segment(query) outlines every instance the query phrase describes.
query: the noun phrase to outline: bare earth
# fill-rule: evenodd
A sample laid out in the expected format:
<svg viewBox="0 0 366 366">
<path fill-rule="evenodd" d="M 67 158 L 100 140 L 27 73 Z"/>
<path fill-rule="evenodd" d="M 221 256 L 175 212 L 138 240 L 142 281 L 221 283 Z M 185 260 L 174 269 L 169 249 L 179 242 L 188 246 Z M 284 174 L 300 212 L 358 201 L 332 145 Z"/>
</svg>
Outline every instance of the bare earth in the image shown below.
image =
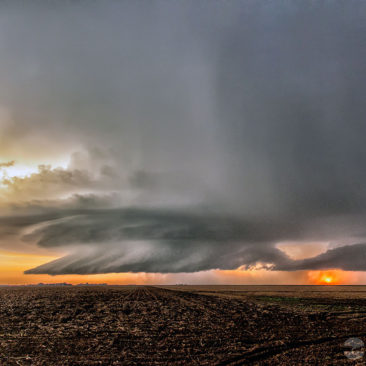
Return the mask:
<svg viewBox="0 0 366 366">
<path fill-rule="evenodd" d="M 351 337 L 357 337 L 366 342 L 366 286 L 172 286 L 152 287 L 148 286 L 50 287 L 0 287 L 0 365 L 221 365 L 348 365 L 365 364 L 366 356 L 357 361 L 350 361 L 344 354 L 344 342 Z"/>
</svg>

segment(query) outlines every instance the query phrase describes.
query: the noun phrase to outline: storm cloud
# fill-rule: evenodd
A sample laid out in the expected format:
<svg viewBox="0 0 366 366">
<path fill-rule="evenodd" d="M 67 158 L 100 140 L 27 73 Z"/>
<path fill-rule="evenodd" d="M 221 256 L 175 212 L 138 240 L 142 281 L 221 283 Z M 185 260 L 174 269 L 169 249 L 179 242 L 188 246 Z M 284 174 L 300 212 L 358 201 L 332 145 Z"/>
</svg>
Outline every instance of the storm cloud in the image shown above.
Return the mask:
<svg viewBox="0 0 366 366">
<path fill-rule="evenodd" d="M 364 140 L 366 129 L 365 3 L 359 0 L 346 2 L 258 1 L 165 2 L 144 2 L 9 2 L 0 4 L 0 155 L 0 173 L 27 161 L 35 162 L 40 168 L 25 176 L 2 175 L 0 189 L 0 246 L 9 247 L 14 239 L 17 245 L 63 252 L 62 258 L 28 271 L 34 273 L 191 272 L 213 269 L 262 268 L 290 271 L 303 269 L 340 268 L 346 270 L 365 270 L 361 260 L 366 236 L 364 225 L 366 217 L 366 147 Z M 329 251 L 314 258 L 293 260 L 275 246 L 282 241 L 306 242 L 308 240 L 330 242 Z M 51 163 L 67 159 L 63 167 Z"/>
<path fill-rule="evenodd" d="M 28 229 L 21 239 L 26 242 L 35 242 L 41 247 L 51 248 L 62 247 L 69 255 L 26 272 L 32 274 L 42 273 L 53 274 L 89 274 L 119 272 L 156 272 L 161 273 L 192 272 L 216 269 L 260 269 L 291 271 L 295 270 L 340 268 L 345 270 L 362 271 L 366 270 L 366 244 L 357 244 L 331 249 L 315 257 L 303 260 L 294 260 L 276 247 L 276 243 L 293 240 L 334 239 L 338 237 L 333 227 L 338 222 L 316 223 L 311 220 L 295 225 L 290 221 L 243 219 L 208 213 L 200 209 L 183 211 L 131 208 L 123 209 L 71 210 L 55 216 L 47 215 L 48 221 L 40 216 L 38 222 L 28 225 Z M 365 218 L 353 218 L 352 224 L 343 219 L 343 226 L 338 230 L 360 235 L 366 235 L 360 224 Z"/>
</svg>

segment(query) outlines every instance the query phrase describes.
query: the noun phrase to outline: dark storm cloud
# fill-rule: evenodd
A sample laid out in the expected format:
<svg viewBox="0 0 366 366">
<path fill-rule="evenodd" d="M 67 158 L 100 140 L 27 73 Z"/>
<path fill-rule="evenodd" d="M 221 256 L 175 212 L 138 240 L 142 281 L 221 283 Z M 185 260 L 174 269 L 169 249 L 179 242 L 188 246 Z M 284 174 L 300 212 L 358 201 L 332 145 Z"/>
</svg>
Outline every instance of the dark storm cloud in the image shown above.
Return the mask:
<svg viewBox="0 0 366 366">
<path fill-rule="evenodd" d="M 276 243 L 282 241 L 330 237 L 335 234 L 331 222 L 327 230 L 325 225 L 320 225 L 316 231 L 317 224 L 313 222 L 294 225 L 290 221 L 282 222 L 245 220 L 219 215 L 208 214 L 204 212 L 183 212 L 149 209 L 130 208 L 128 209 L 69 211 L 62 217 L 56 217 L 40 225 L 34 225 L 22 239 L 26 241 L 36 242 L 41 247 L 71 247 L 71 254 L 57 260 L 28 271 L 25 273 L 71 274 L 105 273 L 112 272 L 191 272 L 214 269 L 265 268 L 272 270 L 285 270 L 289 271 L 307 269 L 340 268 L 346 270 L 365 270 L 364 259 L 365 245 L 355 245 L 333 249 L 316 257 L 301 261 L 292 260 L 284 253 L 275 247 Z M 350 232 L 352 226 L 342 227 Z M 354 255 L 358 256 L 357 260 L 352 259 Z"/>
<path fill-rule="evenodd" d="M 240 249 L 229 245 L 225 248 L 212 248 L 210 253 L 208 254 L 201 248 L 200 243 L 191 243 L 191 244 L 175 242 L 172 247 L 176 250 L 167 250 L 163 245 L 141 246 L 144 250 L 144 254 L 137 252 L 134 246 L 116 249 L 111 247 L 107 252 L 100 249 L 95 249 L 85 253 L 78 252 L 29 270 L 24 273 L 29 274 L 48 274 L 52 275 L 69 274 L 92 274 L 117 272 L 140 272 L 163 273 L 175 273 L 203 271 L 213 269 L 235 269 L 242 265 L 246 262 L 245 268 L 251 268 L 256 267 L 258 259 L 271 258 L 271 260 L 277 257 L 286 257 L 282 253 L 274 248 L 268 248 L 265 252 L 264 256 L 257 255 L 255 250 L 249 247 Z M 264 266 L 260 268 L 268 268 Z"/>
<path fill-rule="evenodd" d="M 220 215 L 200 212 L 190 212 L 156 209 L 135 209 L 94 210 L 76 211 L 71 215 L 72 220 L 57 221 L 53 224 L 51 220 L 47 225 L 35 230 L 22 239 L 33 241 L 36 238 L 38 245 L 51 247 L 61 245 L 69 245 L 95 243 L 102 245 L 106 242 L 114 242 L 124 240 L 145 240 L 170 241 L 176 240 L 190 242 L 226 243 L 239 241 L 254 242 L 267 242 L 274 239 L 298 236 L 298 228 L 278 222 L 274 224 L 251 220 L 246 221 Z M 67 218 L 68 212 L 62 216 Z"/>
<path fill-rule="evenodd" d="M 80 274 L 118 272 L 192 272 L 219 268 L 224 269 L 231 269 L 243 266 L 249 268 L 261 263 L 270 265 L 277 260 L 285 261 L 287 256 L 277 249 L 267 244 L 275 238 L 286 237 L 294 230 L 279 224 L 275 226 L 253 221 L 240 221 L 234 218 L 217 215 L 198 213 L 135 208 L 131 209 L 103 210 L 79 212 L 71 216 L 49 221 L 44 225 L 35 226 L 33 230 L 22 238 L 27 241 L 36 241 L 40 246 L 47 247 L 69 246 L 77 248 L 72 254 L 48 264 L 36 268 L 25 273 L 42 273 L 57 274 L 76 273 Z"/>
<path fill-rule="evenodd" d="M 331 249 L 326 252 L 315 257 L 302 260 L 288 262 L 288 263 L 276 266 L 275 269 L 280 270 L 300 270 L 311 269 L 315 270 L 333 268 L 341 269 L 347 271 L 366 271 L 366 244 L 362 243 L 363 244 L 355 244 Z"/>
<path fill-rule="evenodd" d="M 118 271 L 193 271 L 212 268 L 231 268 L 264 263 L 289 270 L 306 265 L 316 267 L 318 262 L 293 263 L 274 247 L 279 240 L 342 240 L 351 237 L 364 237 L 363 224 L 366 214 L 366 143 L 366 107 L 365 24 L 366 4 L 362 1 L 334 2 L 271 1 L 193 2 L 86 2 L 52 4 L 40 1 L 36 3 L 1 3 L 0 22 L 1 85 L 0 90 L 0 151 L 17 158 L 78 150 L 87 152 L 74 155 L 69 167 L 40 172 L 30 178 L 4 182 L 21 193 L 12 195 L 20 214 L 28 207 L 49 214 L 48 223 L 28 229 L 23 239 L 48 247 L 67 246 L 72 254 L 41 268 L 48 273 L 80 273 Z M 80 199 L 61 203 L 64 193 L 78 194 Z M 110 207 L 140 206 L 135 211 L 122 208 L 112 211 Z M 120 195 L 114 202 L 96 197 Z M 343 266 L 334 256 L 327 264 Z M 56 210 L 62 218 L 52 223 Z M 87 210 L 92 208 L 106 208 L 99 212 Z M 342 260 L 338 251 L 332 254 Z M 79 213 L 78 206 L 88 211 Z"/>
</svg>

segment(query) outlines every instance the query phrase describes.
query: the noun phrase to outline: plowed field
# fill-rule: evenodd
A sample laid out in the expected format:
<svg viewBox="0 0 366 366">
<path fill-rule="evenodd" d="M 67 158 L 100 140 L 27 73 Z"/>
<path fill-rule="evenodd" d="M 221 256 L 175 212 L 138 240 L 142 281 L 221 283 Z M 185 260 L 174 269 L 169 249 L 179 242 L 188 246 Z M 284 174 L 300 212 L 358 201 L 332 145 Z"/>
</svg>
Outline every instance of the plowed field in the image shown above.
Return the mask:
<svg viewBox="0 0 366 366">
<path fill-rule="evenodd" d="M 343 344 L 350 336 L 366 340 L 366 300 L 359 298 L 304 297 L 268 296 L 264 294 L 245 296 L 232 295 L 230 291 L 218 290 L 202 294 L 188 288 L 183 291 L 156 287 L 112 287 L 108 286 L 92 287 L 21 287 L 0 289 L 0 365 L 193 365 L 336 365 L 362 364 L 363 360 L 351 361 L 345 357 Z"/>
</svg>

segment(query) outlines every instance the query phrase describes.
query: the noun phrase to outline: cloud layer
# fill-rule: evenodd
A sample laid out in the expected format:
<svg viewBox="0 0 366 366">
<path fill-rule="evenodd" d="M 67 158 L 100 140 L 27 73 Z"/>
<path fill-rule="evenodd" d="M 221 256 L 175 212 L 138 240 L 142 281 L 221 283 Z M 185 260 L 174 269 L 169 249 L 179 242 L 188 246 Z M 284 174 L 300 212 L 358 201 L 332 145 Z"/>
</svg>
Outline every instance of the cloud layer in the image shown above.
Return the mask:
<svg viewBox="0 0 366 366">
<path fill-rule="evenodd" d="M 0 155 L 0 210 L 0 246 L 55 251 L 65 256 L 28 272 L 33 273 L 192 272 L 218 268 L 223 269 L 262 267 L 286 271 L 335 267 L 347 270 L 365 270 L 361 259 L 364 251 L 366 208 L 366 146 L 364 142 L 366 109 L 364 101 L 366 96 L 364 30 L 366 6 L 362 1 L 351 1 L 340 4 L 275 1 L 220 2 L 214 1 L 200 4 L 190 1 L 169 3 L 157 0 L 150 3 L 106 1 L 102 3 L 79 2 L 58 4 L 18 2 L 0 4 L 0 53 L 3 57 L 0 67 Z M 330 242 L 329 251 L 316 257 L 294 261 L 275 246 L 285 240 L 301 243 L 308 240 Z M 7 170 L 24 164 L 39 165 L 31 174 L 8 175 Z"/>
<path fill-rule="evenodd" d="M 191 211 L 181 211 L 131 208 L 127 209 L 68 210 L 44 217 L 38 216 L 34 223 L 25 221 L 28 229 L 22 236 L 22 241 L 36 243 L 39 247 L 52 248 L 62 247 L 69 255 L 26 272 L 32 274 L 89 274 L 119 272 L 157 272 L 161 273 L 192 272 L 216 269 L 235 269 L 239 267 L 246 269 L 261 268 L 290 271 L 296 270 L 337 268 L 345 270 L 362 271 L 366 270 L 366 244 L 349 245 L 337 247 L 315 257 L 303 260 L 293 260 L 274 245 L 282 241 L 300 240 L 310 240 L 314 237 L 319 238 L 330 238 L 334 233 L 331 222 L 315 230 L 316 225 L 312 221 L 297 227 L 288 222 L 245 220 L 205 212 L 201 210 Z M 13 218 L 13 224 L 24 225 L 24 218 Z M 347 231 L 352 229 L 352 225 L 342 227 Z"/>
</svg>

